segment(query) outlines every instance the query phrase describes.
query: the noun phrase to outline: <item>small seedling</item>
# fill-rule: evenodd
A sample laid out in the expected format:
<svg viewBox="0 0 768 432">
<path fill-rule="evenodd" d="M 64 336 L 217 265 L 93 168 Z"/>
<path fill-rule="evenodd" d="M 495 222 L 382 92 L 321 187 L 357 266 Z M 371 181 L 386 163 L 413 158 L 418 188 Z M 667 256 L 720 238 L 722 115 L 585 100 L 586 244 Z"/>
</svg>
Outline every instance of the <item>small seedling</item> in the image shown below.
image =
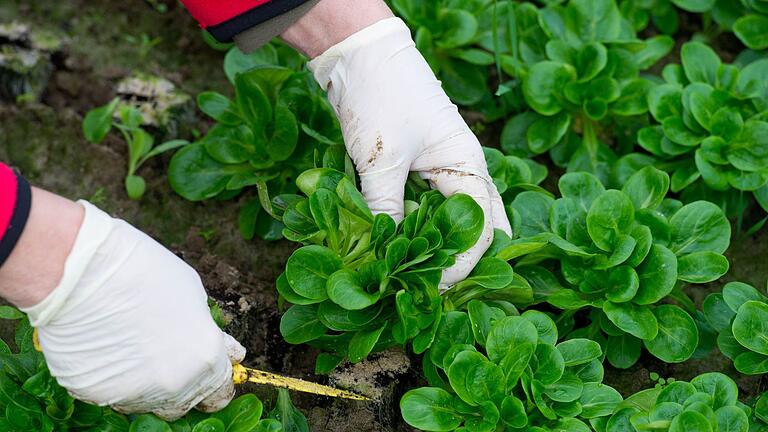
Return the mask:
<svg viewBox="0 0 768 432">
<path fill-rule="evenodd" d="M 119 99 L 115 98 L 107 105 L 91 110 L 86 116 L 83 122 L 83 131 L 86 138 L 90 143 L 99 144 L 114 127 L 120 131 L 128 146 L 129 152 L 128 170 L 125 180 L 125 188 L 128 195 L 131 199 L 140 200 L 146 191 L 146 183 L 143 177 L 136 174 L 137 170 L 148 160 L 161 154 L 187 145 L 190 142 L 183 140 L 171 140 L 155 146 L 153 137 L 141 127 L 143 122 L 142 115 L 136 108 L 126 105 L 119 105 Z M 116 111 L 118 115 L 115 119 Z"/>
</svg>

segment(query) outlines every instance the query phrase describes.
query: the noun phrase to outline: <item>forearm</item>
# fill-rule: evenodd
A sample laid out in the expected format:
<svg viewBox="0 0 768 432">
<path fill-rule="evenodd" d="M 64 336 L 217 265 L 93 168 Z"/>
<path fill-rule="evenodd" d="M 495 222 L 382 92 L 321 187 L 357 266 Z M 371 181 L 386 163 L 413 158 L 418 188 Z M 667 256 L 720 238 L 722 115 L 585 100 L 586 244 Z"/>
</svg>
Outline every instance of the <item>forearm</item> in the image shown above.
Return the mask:
<svg viewBox="0 0 768 432">
<path fill-rule="evenodd" d="M 389 18 L 394 15 L 383 0 L 322 0 L 313 9 L 285 31 L 281 36 L 286 42 L 312 59 L 320 55 L 332 46 L 337 44 L 353 34 L 383 19 Z"/>
<path fill-rule="evenodd" d="M 66 260 L 71 250 L 82 222 L 84 211 L 82 207 L 74 202 L 37 188 L 32 188 L 32 196 L 30 212 L 24 229 L 12 252 L 0 269 L 0 296 L 19 307 L 28 307 L 39 303 L 56 287 L 62 276 Z"/>
</svg>

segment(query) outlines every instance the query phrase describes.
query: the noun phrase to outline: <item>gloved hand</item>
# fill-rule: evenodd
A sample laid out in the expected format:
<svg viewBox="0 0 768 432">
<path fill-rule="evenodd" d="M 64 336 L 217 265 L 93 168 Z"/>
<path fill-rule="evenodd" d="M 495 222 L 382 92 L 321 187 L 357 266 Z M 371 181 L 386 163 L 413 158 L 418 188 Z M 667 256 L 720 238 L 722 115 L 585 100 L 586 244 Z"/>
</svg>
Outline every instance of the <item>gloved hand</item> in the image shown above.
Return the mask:
<svg viewBox="0 0 768 432">
<path fill-rule="evenodd" d="M 124 413 L 152 412 L 168 420 L 176 419 L 194 407 L 206 411 L 215 411 L 225 407 L 234 395 L 231 362 L 241 362 L 246 350 L 216 326 L 209 312 L 207 297 L 197 273 L 180 259 L 149 237 L 124 221 L 112 218 L 87 202 L 80 202 L 85 208 L 85 217 L 65 266 L 63 276 L 57 288 L 37 305 L 23 309 L 39 332 L 39 339 L 51 374 L 76 398 L 99 405 L 109 405 Z"/>
<path fill-rule="evenodd" d="M 321 87 L 327 90 L 329 99 L 340 121 L 347 149 L 359 172 L 363 194 L 374 213 L 386 212 L 398 221 L 403 218 L 404 186 L 410 171 L 417 172 L 435 188 L 447 196 L 457 193 L 465 193 L 473 197 L 484 210 L 485 227 L 480 239 L 474 247 L 457 257 L 456 265 L 445 271 L 441 283 L 444 287 L 463 280 L 472 270 L 492 241 L 494 227 L 511 234 L 511 228 L 501 199 L 489 175 L 480 144 L 447 96 L 426 61 L 416 48 L 406 24 L 396 17 L 380 21 L 354 34 L 311 61 L 309 65 Z"/>
</svg>

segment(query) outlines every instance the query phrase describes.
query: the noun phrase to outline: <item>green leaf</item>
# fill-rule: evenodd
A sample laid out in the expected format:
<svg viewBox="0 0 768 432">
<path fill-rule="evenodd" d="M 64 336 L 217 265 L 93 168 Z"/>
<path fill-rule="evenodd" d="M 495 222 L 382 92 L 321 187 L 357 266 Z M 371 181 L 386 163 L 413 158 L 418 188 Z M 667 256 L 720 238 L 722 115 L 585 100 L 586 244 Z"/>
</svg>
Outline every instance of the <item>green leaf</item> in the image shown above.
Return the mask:
<svg viewBox="0 0 768 432">
<path fill-rule="evenodd" d="M 717 372 L 708 372 L 700 375 L 692 379 L 690 382 L 698 391 L 708 394 L 712 396 L 712 408 L 716 410 L 722 407 L 735 405 L 738 401 L 738 388 L 735 382 L 725 374 Z"/>
<path fill-rule="evenodd" d="M 578 53 L 576 59 L 576 64 L 577 74 L 579 78 L 579 82 L 585 82 L 593 79 L 604 69 L 607 63 L 607 50 L 603 44 L 595 42 L 591 42 L 584 45 Z"/>
<path fill-rule="evenodd" d="M 106 136 L 112 128 L 114 112 L 119 102 L 119 98 L 115 98 L 111 102 L 104 106 L 89 111 L 83 121 L 82 127 L 85 138 L 91 143 L 100 143 Z"/>
<path fill-rule="evenodd" d="M 372 294 L 368 292 L 357 272 L 346 268 L 337 271 L 328 278 L 327 285 L 327 290 L 328 296 L 333 302 L 346 309 L 351 310 L 361 310 L 374 304 L 381 298 L 381 294 L 376 286 L 376 291 Z"/>
<path fill-rule="evenodd" d="M 219 93 L 210 91 L 200 93 L 197 97 L 197 102 L 201 111 L 218 122 L 227 125 L 237 125 L 242 122 L 231 100 L 225 96 Z"/>
<path fill-rule="evenodd" d="M 500 362 L 508 353 L 511 349 L 519 344 L 528 343 L 535 346 L 538 340 L 538 333 L 536 327 L 529 321 L 524 318 L 512 316 L 498 321 L 494 324 L 489 333 L 486 344 L 486 350 L 490 360 L 496 363 Z"/>
<path fill-rule="evenodd" d="M 671 0 L 675 5 L 687 11 L 701 13 L 709 11 L 715 4 L 715 0 Z"/>
<path fill-rule="evenodd" d="M 273 118 L 273 106 L 264 90 L 261 86 L 259 76 L 260 70 L 254 70 L 252 71 L 238 74 L 235 79 L 236 95 L 236 101 L 238 109 L 246 123 L 255 131 L 266 131 Z"/>
<path fill-rule="evenodd" d="M 467 306 L 468 315 L 471 323 L 472 329 L 476 342 L 482 346 L 485 346 L 488 335 L 493 324 L 507 315 L 500 309 L 492 307 L 481 301 L 477 300 L 471 300 Z"/>
<path fill-rule="evenodd" d="M 634 53 L 636 61 L 640 70 L 644 70 L 652 66 L 668 54 L 674 47 L 674 40 L 672 37 L 665 35 L 658 35 L 644 40 L 644 47 L 639 51 Z"/>
<path fill-rule="evenodd" d="M 528 310 L 521 315 L 521 317 L 529 321 L 536 327 L 538 334 L 539 342 L 551 345 L 555 345 L 558 338 L 558 332 L 556 324 L 547 314 L 534 310 Z"/>
<path fill-rule="evenodd" d="M 327 298 L 326 284 L 331 275 L 342 268 L 343 264 L 338 255 L 331 250 L 321 246 L 312 245 L 304 247 L 294 252 L 288 260 L 285 272 L 289 283 L 296 293 L 306 298 L 321 300 Z"/>
<path fill-rule="evenodd" d="M 318 318 L 318 305 L 315 304 L 311 305 L 295 305 L 288 309 L 283 316 L 280 323 L 280 331 L 282 336 L 288 343 L 297 344 L 305 343 L 318 338 L 326 333 L 327 329 L 323 323 Z"/>
<path fill-rule="evenodd" d="M 632 300 L 636 295 L 640 285 L 640 280 L 636 271 L 630 266 L 624 265 L 613 268 L 609 272 L 605 297 L 609 300 L 616 303 L 622 303 Z"/>
<path fill-rule="evenodd" d="M 638 304 L 647 305 L 656 303 L 671 293 L 674 287 L 678 277 L 678 261 L 674 254 L 667 248 L 657 244 L 653 244 L 646 258 L 637 270 L 640 281 L 639 289 L 633 301 Z"/>
<path fill-rule="evenodd" d="M 704 313 L 707 321 L 713 328 L 716 332 L 721 332 L 727 328 L 730 328 L 731 322 L 736 313 L 730 308 L 725 301 L 722 293 L 711 293 L 704 301 L 702 307 Z"/>
<path fill-rule="evenodd" d="M 145 414 L 137 417 L 133 420 L 127 432 L 172 432 L 170 426 L 164 421 L 151 414 Z"/>
<path fill-rule="evenodd" d="M 501 259 L 493 257 L 486 257 L 481 259 L 467 278 L 462 284 L 466 283 L 480 286 L 489 289 L 504 289 L 512 283 L 514 276 L 514 271 L 510 265 L 505 261 Z"/>
<path fill-rule="evenodd" d="M 708 46 L 700 42 L 686 42 L 681 49 L 681 58 L 686 76 L 691 83 L 700 82 L 707 83 L 714 86 L 717 82 L 717 72 L 721 64 L 720 60 L 716 53 Z"/>
<path fill-rule="evenodd" d="M 610 252 L 616 245 L 621 236 L 629 234 L 633 226 L 634 220 L 634 208 L 632 202 L 624 193 L 613 190 L 609 190 L 598 197 L 593 203 L 587 215 L 587 229 L 591 238 L 600 249 Z"/>
<path fill-rule="evenodd" d="M 472 329 L 467 313 L 458 311 L 452 311 L 445 314 L 440 321 L 429 353 L 431 361 L 437 366 L 442 367 L 444 357 L 452 346 L 458 344 L 470 344 L 474 342 Z"/>
<path fill-rule="evenodd" d="M 691 130 L 680 117 L 668 117 L 662 122 L 662 126 L 665 136 L 673 143 L 686 147 L 696 147 L 706 137 Z M 663 146 L 662 144 L 662 150 L 665 150 Z M 667 150 L 668 153 L 671 153 Z"/>
<path fill-rule="evenodd" d="M 670 181 L 669 177 L 666 173 L 651 166 L 648 166 L 635 173 L 623 186 L 622 190 L 633 202 L 635 209 L 649 208 L 654 209 L 658 207 L 665 197 L 669 189 Z"/>
<path fill-rule="evenodd" d="M 469 11 L 462 9 L 444 9 L 440 11 L 439 20 L 439 24 L 447 31 L 438 38 L 436 45 L 442 48 L 454 48 L 463 46 L 469 44 L 475 37 L 478 30 L 478 22 L 474 15 Z"/>
<path fill-rule="evenodd" d="M 249 172 L 253 169 L 247 164 L 233 165 L 222 164 L 209 156 L 203 143 L 196 143 L 184 147 L 172 157 L 169 168 L 169 181 L 174 191 L 186 199 L 193 201 L 198 201 L 213 198 L 224 190 L 233 176 Z"/>
<path fill-rule="evenodd" d="M 146 184 L 143 178 L 139 176 L 134 175 L 130 175 L 125 178 L 125 188 L 128 195 L 130 199 L 135 200 L 140 200 L 143 196 L 146 190 Z"/>
<path fill-rule="evenodd" d="M 212 417 L 220 420 L 224 423 L 227 432 L 250 432 L 258 423 L 263 411 L 263 406 L 260 400 L 254 394 L 247 394 L 237 398 L 228 404 L 226 408 L 212 415 Z"/>
<path fill-rule="evenodd" d="M 553 384 L 562 378 L 565 369 L 565 365 L 563 357 L 560 351 L 551 345 L 545 344 L 540 344 L 536 347 L 535 354 L 531 360 L 530 366 L 533 373 L 533 378 L 542 384 L 547 385 Z M 517 345 L 513 345 L 507 349 L 512 349 Z"/>
<path fill-rule="evenodd" d="M 602 356 L 602 350 L 599 344 L 593 340 L 576 338 L 578 339 L 572 339 L 559 343 L 556 347 L 562 354 L 566 367 L 575 366 L 589 362 Z"/>
<path fill-rule="evenodd" d="M 225 74 L 231 83 L 235 84 L 235 75 L 246 72 L 259 66 L 276 64 L 278 60 L 277 52 L 274 46 L 270 44 L 266 44 L 260 49 L 248 54 L 243 53 L 239 48 L 235 47 L 229 50 L 225 56 L 224 67 Z"/>
<path fill-rule="evenodd" d="M 737 169 L 751 172 L 764 170 L 768 168 L 768 122 L 760 121 L 747 121 L 737 138 L 731 143 L 726 152 L 727 159 Z"/>
<path fill-rule="evenodd" d="M 611 322 L 622 330 L 644 340 L 650 340 L 656 337 L 659 329 L 657 319 L 648 306 L 640 306 L 629 303 L 621 303 L 605 302 L 603 307 L 605 313 Z"/>
<path fill-rule="evenodd" d="M 225 432 L 225 427 L 224 423 L 220 420 L 216 418 L 208 418 L 195 425 L 191 432 Z"/>
<path fill-rule="evenodd" d="M 598 178 L 589 173 L 581 172 L 565 173 L 559 180 L 558 186 L 562 196 L 565 198 L 572 198 L 576 200 L 585 213 L 589 210 L 595 200 L 605 192 L 605 188 Z"/>
<path fill-rule="evenodd" d="M 4 305 L 0 305 L 0 319 L 10 320 L 14 320 L 23 319 L 26 315 L 14 307 Z"/>
<path fill-rule="evenodd" d="M 737 37 L 749 48 L 753 50 L 762 50 L 768 48 L 768 17 L 756 14 L 749 14 L 738 19 L 734 25 L 733 30 Z"/>
<path fill-rule="evenodd" d="M 751 350 L 764 355 L 768 355 L 768 304 L 758 301 L 751 300 L 744 303 L 738 310 L 732 326 L 733 334 L 737 341 L 745 347 Z"/>
<path fill-rule="evenodd" d="M 580 415 L 583 418 L 589 419 L 606 416 L 612 414 L 616 408 L 623 400 L 621 394 L 610 386 L 598 383 L 585 383 L 582 395 L 579 400 L 582 407 L 582 411 Z"/>
<path fill-rule="evenodd" d="M 558 95 L 561 94 L 562 90 L 568 82 L 576 79 L 576 72 L 571 66 L 561 63 L 549 61 L 543 61 L 535 64 L 529 71 L 526 78 L 523 83 L 523 94 L 528 105 L 540 114 L 550 116 L 557 114 L 564 108 L 558 99 Z"/>
<path fill-rule="evenodd" d="M 675 418 L 672 422 L 669 428 L 669 432 L 712 432 L 709 420 L 703 415 L 695 411 L 685 411 Z"/>
<path fill-rule="evenodd" d="M 695 283 L 705 283 L 714 281 L 726 274 L 729 268 L 729 262 L 725 256 L 712 252 L 698 252 L 683 256 L 678 259 L 678 278 L 683 281 Z"/>
<path fill-rule="evenodd" d="M 753 300 L 761 302 L 766 302 L 768 299 L 753 287 L 745 283 L 739 282 L 728 282 L 723 288 L 723 298 L 728 307 L 732 310 L 733 313 L 737 312 L 742 305 L 748 301 Z"/>
<path fill-rule="evenodd" d="M 722 254 L 729 247 L 731 232 L 731 227 L 722 210 L 713 203 L 704 201 L 697 201 L 685 206 L 672 216 L 670 223 L 672 228 L 670 250 L 679 256 L 700 251 L 709 251 Z"/>
<path fill-rule="evenodd" d="M 621 96 L 610 105 L 610 109 L 614 114 L 622 116 L 632 116 L 644 114 L 648 111 L 647 95 L 650 89 L 654 87 L 650 81 L 643 79 L 635 79 L 622 85 Z"/>
<path fill-rule="evenodd" d="M 755 406 L 755 410 L 754 410 L 756 417 L 765 422 L 768 422 L 768 392 L 761 395 L 757 402 Z"/>
<path fill-rule="evenodd" d="M 484 224 L 484 215 L 482 209 L 469 195 L 461 194 L 456 194 L 445 200 L 435 211 L 432 221 L 443 237 L 443 249 L 449 250 L 453 253 L 460 253 L 467 250 L 476 243 L 482 232 Z"/>
<path fill-rule="evenodd" d="M 528 129 L 526 134 L 530 150 L 536 154 L 540 154 L 545 153 L 560 142 L 570 128 L 571 120 L 571 115 L 565 112 L 561 112 L 552 116 L 543 116 L 532 123 Z"/>
<path fill-rule="evenodd" d="M 760 375 L 768 373 L 768 356 L 749 351 L 739 354 L 734 360 L 734 368 L 741 373 L 748 375 Z"/>
<path fill-rule="evenodd" d="M 267 141 L 266 149 L 269 156 L 272 160 L 279 161 L 287 161 L 295 151 L 298 141 L 299 133 L 298 122 L 292 111 L 282 103 L 278 103 L 275 107 L 274 112 L 274 121 L 271 139 Z"/>
<path fill-rule="evenodd" d="M 749 420 L 744 410 L 736 406 L 725 406 L 718 409 L 715 413 L 719 431 L 722 432 L 747 432 L 749 429 Z"/>
<path fill-rule="evenodd" d="M 682 100 L 682 90 L 679 86 L 671 84 L 662 84 L 651 89 L 648 94 L 648 103 L 649 109 L 653 116 L 657 121 L 662 122 L 669 118 L 680 117 L 683 111 Z"/>
<path fill-rule="evenodd" d="M 606 353 L 609 363 L 613 366 L 620 369 L 627 369 L 636 363 L 640 356 L 641 352 L 641 344 L 639 339 L 629 334 L 623 334 L 619 336 L 609 336 L 606 346 Z"/>
<path fill-rule="evenodd" d="M 513 428 L 522 428 L 528 423 L 528 419 L 524 404 L 521 400 L 514 396 L 506 396 L 502 401 L 500 409 L 501 420 L 507 425 Z"/>
<path fill-rule="evenodd" d="M 404 420 L 411 426 L 422 430 L 435 431 L 452 431 L 458 428 L 463 422 L 463 416 L 454 409 L 454 396 L 441 388 L 425 387 L 408 391 L 400 401 L 400 409 Z"/>
<path fill-rule="evenodd" d="M 515 227 L 515 233 L 522 238 L 529 237 L 545 232 L 549 232 L 550 209 L 554 201 L 551 197 L 539 192 L 529 191 L 525 191 L 516 196 L 511 205 L 514 210 L 520 214 L 522 225 Z"/>
<path fill-rule="evenodd" d="M 644 340 L 644 344 L 650 353 L 667 363 L 679 363 L 690 358 L 694 352 L 699 341 L 699 333 L 695 322 L 686 312 L 674 305 L 662 305 L 655 308 L 653 312 L 658 322 L 659 333 L 654 339 Z"/>
<path fill-rule="evenodd" d="M 373 349 L 387 326 L 387 323 L 386 323 L 377 329 L 366 331 L 358 331 L 352 338 L 349 344 L 348 356 L 350 361 L 353 363 L 357 363 L 365 359 Z"/>
</svg>

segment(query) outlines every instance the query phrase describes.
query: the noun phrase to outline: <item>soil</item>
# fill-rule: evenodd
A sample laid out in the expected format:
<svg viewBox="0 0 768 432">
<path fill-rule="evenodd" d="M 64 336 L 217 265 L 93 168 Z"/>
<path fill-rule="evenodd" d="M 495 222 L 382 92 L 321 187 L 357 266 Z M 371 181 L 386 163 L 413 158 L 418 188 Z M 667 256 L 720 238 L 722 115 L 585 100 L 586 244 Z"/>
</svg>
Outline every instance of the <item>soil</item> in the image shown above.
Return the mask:
<svg viewBox="0 0 768 432">
<path fill-rule="evenodd" d="M 326 384 L 330 378 L 313 375 L 316 350 L 284 343 L 279 332 L 280 308 L 273 283 L 296 244 L 242 239 L 237 226 L 238 207 L 253 196 L 242 196 L 233 200 L 198 203 L 187 202 L 171 190 L 165 175 L 169 159 L 167 155 L 151 160 L 137 173 L 147 180 L 147 193 L 140 202 L 128 200 L 123 187 L 127 155 L 124 141 L 110 136 L 102 145 L 87 144 L 80 129 L 83 115 L 90 109 L 108 102 L 114 95 L 117 82 L 135 72 L 151 73 L 168 79 L 191 96 L 207 89 L 229 94 L 233 93 L 222 69 L 223 54 L 205 45 L 195 23 L 177 2 L 168 2 L 168 12 L 159 13 L 143 0 L 81 0 L 30 2 L 6 0 L 0 3 L 0 22 L 20 21 L 61 34 L 67 42 L 64 51 L 53 57 L 54 71 L 40 101 L 22 103 L 0 102 L 0 159 L 19 168 L 33 184 L 73 199 L 85 199 L 142 229 L 182 257 L 199 271 L 210 294 L 222 307 L 230 323 L 226 329 L 248 348 L 247 365 Z M 372 404 L 294 394 L 294 401 L 307 416 L 313 431 L 412 431 L 400 418 L 398 404 L 402 392 L 418 383 L 419 362 L 398 351 L 375 356 L 363 365 L 343 366 L 330 377 L 332 383 L 375 396 L 383 402 Z M 653 371 L 664 377 L 687 379 L 706 371 L 723 371 L 735 377 L 746 400 L 759 394 L 767 385 L 759 378 L 738 376 L 729 361 L 716 352 L 707 357 L 677 365 L 664 364 L 645 353 L 636 366 L 624 371 L 606 368 L 606 382 L 627 395 L 654 384 L 648 375 Z M 733 239 L 736 246 L 729 252 L 732 268 L 726 279 L 689 291 L 699 304 L 708 293 L 718 291 L 728 280 L 741 280 L 761 288 L 768 278 L 768 228 L 756 237 Z M 241 391 L 253 391 L 271 407 L 276 392 L 266 387 L 244 386 Z M 503 122 L 487 126 L 481 136 L 497 138 Z M 161 41 L 149 50 L 136 41 L 143 34 Z M 197 129 L 203 132 L 210 124 L 199 114 Z M 478 119 L 473 113 L 465 113 L 467 119 Z M 720 45 L 728 49 L 728 39 Z"/>
</svg>

